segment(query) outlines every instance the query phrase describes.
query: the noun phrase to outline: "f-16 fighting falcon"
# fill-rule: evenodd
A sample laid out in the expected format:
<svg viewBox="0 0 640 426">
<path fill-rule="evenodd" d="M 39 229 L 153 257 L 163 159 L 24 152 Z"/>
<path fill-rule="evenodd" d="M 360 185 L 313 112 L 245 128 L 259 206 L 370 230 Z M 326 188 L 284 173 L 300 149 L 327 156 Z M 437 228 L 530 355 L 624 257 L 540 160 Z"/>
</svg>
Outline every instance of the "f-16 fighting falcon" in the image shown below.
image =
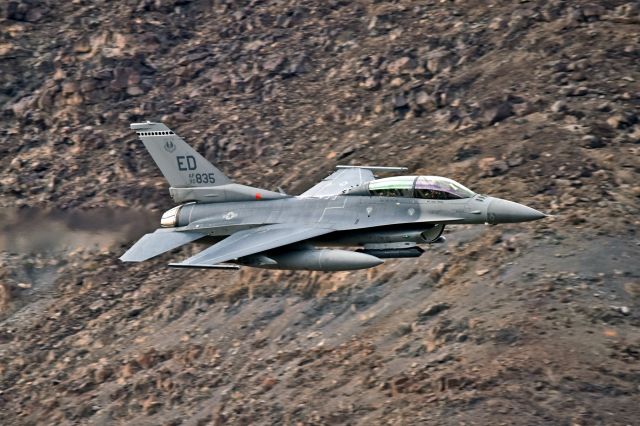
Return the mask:
<svg viewBox="0 0 640 426">
<path fill-rule="evenodd" d="M 234 269 L 244 266 L 272 269 L 335 271 L 371 268 L 383 263 L 383 259 L 420 257 L 424 251 L 419 245 L 444 242 L 443 232 L 446 224 L 494 224 L 532 221 L 546 217 L 543 213 L 518 203 L 475 193 L 454 180 L 436 176 L 398 176 L 376 179 L 374 172 L 396 172 L 408 170 L 402 167 L 338 166 L 335 172 L 302 194 L 294 196 L 239 184 L 232 181 L 165 125 L 161 123 L 146 122 L 131 124 L 170 185 L 170 195 L 177 205 L 162 215 L 160 228 L 137 241 L 120 259 L 126 262 L 141 262 L 191 242 L 206 243 L 208 247 L 188 259 L 169 265 L 176 267 Z"/>
</svg>

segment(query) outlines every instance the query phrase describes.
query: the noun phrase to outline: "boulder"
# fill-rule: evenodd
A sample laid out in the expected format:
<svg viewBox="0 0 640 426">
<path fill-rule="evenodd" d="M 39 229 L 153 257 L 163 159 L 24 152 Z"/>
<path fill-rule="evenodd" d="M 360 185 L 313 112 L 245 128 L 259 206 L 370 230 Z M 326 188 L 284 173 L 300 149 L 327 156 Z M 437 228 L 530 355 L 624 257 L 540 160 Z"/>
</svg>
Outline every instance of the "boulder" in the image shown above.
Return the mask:
<svg viewBox="0 0 640 426">
<path fill-rule="evenodd" d="M 489 106 L 485 107 L 482 113 L 482 120 L 485 124 L 490 125 L 500 122 L 513 115 L 513 109 L 511 103 L 505 101 Z"/>
<path fill-rule="evenodd" d="M 568 107 L 566 102 L 561 100 L 558 100 L 552 104 L 551 108 L 550 108 L 552 112 L 557 113 L 567 111 Z"/>
<path fill-rule="evenodd" d="M 437 107 L 436 101 L 433 96 L 429 95 L 426 91 L 421 90 L 415 94 L 415 104 L 418 110 L 429 112 L 435 111 Z"/>
<path fill-rule="evenodd" d="M 405 56 L 394 61 L 390 63 L 387 67 L 387 71 L 393 75 L 397 75 L 409 71 L 415 67 L 415 62 L 411 57 Z"/>
<path fill-rule="evenodd" d="M 418 314 L 419 321 L 423 321 L 428 319 L 444 311 L 449 309 L 451 306 L 447 303 L 437 303 L 429 306 L 423 310 Z"/>
<path fill-rule="evenodd" d="M 587 148 L 601 148 L 605 146 L 606 145 L 603 140 L 603 139 L 597 136 L 592 134 L 589 134 L 582 137 L 582 145 Z"/>
<path fill-rule="evenodd" d="M 485 177 L 491 177 L 501 175 L 505 173 L 509 170 L 509 166 L 504 160 L 500 160 L 493 157 L 487 157 L 482 159 L 478 162 L 478 166 L 481 172 L 481 175 Z"/>
<path fill-rule="evenodd" d="M 453 65 L 453 59 L 451 55 L 447 50 L 443 50 L 431 52 L 427 55 L 426 66 L 429 71 L 434 74 L 437 74 L 443 71 L 449 67 Z"/>
<path fill-rule="evenodd" d="M 270 73 L 276 73 L 280 71 L 284 68 L 286 62 L 286 58 L 281 55 L 273 55 L 268 58 L 262 65 L 263 69 Z"/>
</svg>

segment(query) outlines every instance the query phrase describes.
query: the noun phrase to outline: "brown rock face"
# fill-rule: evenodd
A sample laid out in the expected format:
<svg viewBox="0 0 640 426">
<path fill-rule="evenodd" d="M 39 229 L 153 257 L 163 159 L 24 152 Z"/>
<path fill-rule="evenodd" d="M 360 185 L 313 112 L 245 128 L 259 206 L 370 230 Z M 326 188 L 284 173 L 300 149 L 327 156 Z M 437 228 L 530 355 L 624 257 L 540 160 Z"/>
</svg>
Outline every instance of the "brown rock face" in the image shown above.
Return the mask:
<svg viewBox="0 0 640 426">
<path fill-rule="evenodd" d="M 11 293 L 11 287 L 8 285 L 4 283 L 0 283 L 0 312 L 6 311 L 8 308 L 12 298 Z"/>
<path fill-rule="evenodd" d="M 640 336 L 638 219 L 640 215 L 640 7 L 632 1 L 365 1 L 315 0 L 246 1 L 200 0 L 76 1 L 8 0 L 0 3 L 0 425 L 408 424 L 624 425 L 638 423 Z M 336 164 L 408 166 L 411 174 L 451 176 L 476 192 L 525 203 L 552 216 L 533 223 L 486 226 L 446 225 L 446 244 L 425 245 L 425 255 L 414 259 L 390 259 L 373 270 L 333 273 L 244 270 L 237 272 L 172 270 L 165 266 L 205 248 L 196 244 L 139 264 L 123 264 L 117 259 L 136 238 L 157 228 L 161 212 L 172 207 L 165 181 L 128 125 L 140 120 L 162 120 L 239 183 L 298 194 L 331 173 Z"/>
<path fill-rule="evenodd" d="M 635 298 L 640 298 L 640 282 L 628 282 L 624 284 L 624 290 L 631 296 Z"/>
</svg>

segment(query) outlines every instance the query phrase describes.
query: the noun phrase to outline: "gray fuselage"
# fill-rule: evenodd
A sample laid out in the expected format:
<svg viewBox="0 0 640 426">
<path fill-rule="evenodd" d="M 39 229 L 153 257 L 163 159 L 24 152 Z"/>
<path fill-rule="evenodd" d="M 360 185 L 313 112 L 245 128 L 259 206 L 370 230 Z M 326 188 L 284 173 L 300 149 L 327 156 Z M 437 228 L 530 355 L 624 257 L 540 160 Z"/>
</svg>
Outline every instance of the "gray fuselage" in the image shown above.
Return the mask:
<svg viewBox="0 0 640 426">
<path fill-rule="evenodd" d="M 210 236 L 221 237 L 231 235 L 239 230 L 277 223 L 328 228 L 337 231 L 318 240 L 326 245 L 349 246 L 385 242 L 389 243 L 410 241 L 425 242 L 420 235 L 423 231 L 431 229 L 435 220 L 441 224 L 455 223 L 466 224 L 476 224 L 488 222 L 490 218 L 489 207 L 494 199 L 480 194 L 468 199 L 448 200 L 436 200 L 396 197 L 338 195 L 329 197 L 315 198 L 292 197 L 274 200 L 265 200 L 204 204 L 192 203 L 181 206 L 176 219 L 177 230 L 195 230 L 206 233 Z M 402 231 L 394 238 L 394 230 Z"/>
</svg>

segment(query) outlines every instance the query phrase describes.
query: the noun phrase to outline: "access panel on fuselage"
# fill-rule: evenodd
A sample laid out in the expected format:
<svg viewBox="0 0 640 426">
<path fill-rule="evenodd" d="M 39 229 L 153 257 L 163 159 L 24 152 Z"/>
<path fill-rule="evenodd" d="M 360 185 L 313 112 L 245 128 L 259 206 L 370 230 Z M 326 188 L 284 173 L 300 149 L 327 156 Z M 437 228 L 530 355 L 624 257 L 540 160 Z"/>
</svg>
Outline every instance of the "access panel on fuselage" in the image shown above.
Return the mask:
<svg viewBox="0 0 640 426">
<path fill-rule="evenodd" d="M 361 197 L 352 197 L 358 199 L 358 204 L 357 208 L 358 214 L 358 227 L 365 227 L 385 225 L 391 223 L 406 223 L 418 220 L 420 212 L 417 200 L 410 198 L 383 197 L 367 196 Z"/>
<path fill-rule="evenodd" d="M 243 229 L 248 226 L 250 227 L 257 226 L 264 224 L 269 217 L 269 209 L 266 204 L 272 201 L 266 201 L 264 202 L 240 202 L 218 203 L 199 204 L 187 205 L 182 210 L 189 220 L 189 229 L 212 230 L 214 234 L 220 234 L 214 230 L 232 233 L 234 229 Z"/>
<path fill-rule="evenodd" d="M 317 223 L 322 226 L 352 225 L 355 221 L 357 215 L 353 207 L 352 197 L 340 196 L 327 198 L 321 210 L 320 216 L 318 218 Z"/>
<path fill-rule="evenodd" d="M 319 199 L 312 198 L 308 199 L 295 197 L 290 199 L 282 200 L 281 211 L 278 221 L 280 223 L 293 224 L 291 225 L 300 224 L 313 225 L 317 223 L 322 214 L 326 201 L 325 199 Z"/>
<path fill-rule="evenodd" d="M 456 217 L 460 216 L 464 217 L 464 214 L 468 211 L 468 207 L 470 199 L 447 200 L 418 199 L 421 211 L 425 213 L 439 215 L 447 217 L 450 216 Z"/>
</svg>

